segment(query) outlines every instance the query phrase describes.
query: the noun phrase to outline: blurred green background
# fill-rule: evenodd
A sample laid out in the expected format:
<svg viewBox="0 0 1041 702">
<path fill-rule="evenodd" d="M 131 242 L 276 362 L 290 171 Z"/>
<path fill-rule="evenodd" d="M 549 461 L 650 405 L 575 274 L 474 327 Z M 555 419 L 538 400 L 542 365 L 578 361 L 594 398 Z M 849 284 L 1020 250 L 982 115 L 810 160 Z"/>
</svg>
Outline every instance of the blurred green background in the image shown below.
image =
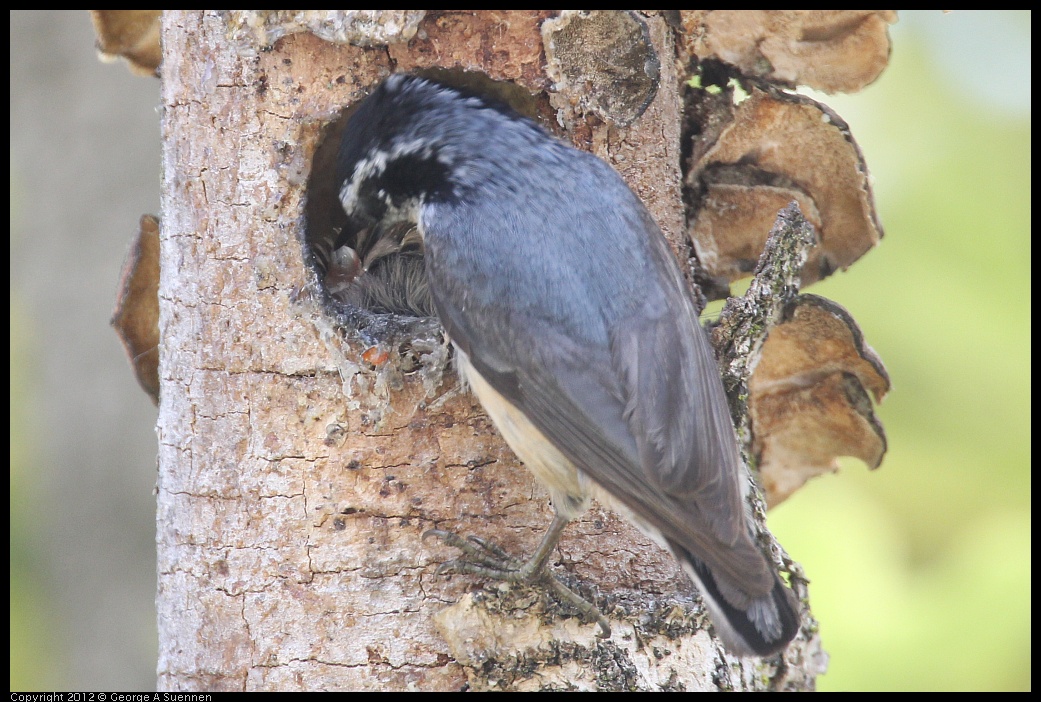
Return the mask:
<svg viewBox="0 0 1041 702">
<path fill-rule="evenodd" d="M 853 96 L 819 97 L 849 122 L 871 169 L 886 238 L 851 269 L 810 289 L 847 306 L 887 365 L 895 387 L 878 411 L 888 433 L 889 452 L 880 470 L 870 473 L 857 461 L 846 462 L 838 475 L 818 479 L 770 514 L 771 527 L 812 579 L 811 597 L 831 666 L 819 682 L 821 690 L 1026 690 L 1030 688 L 1030 103 L 1030 12 L 905 12 L 894 27 L 892 64 L 874 85 Z M 134 382 L 115 336 L 107 326 L 123 252 L 140 214 L 158 210 L 159 164 L 158 83 L 97 62 L 86 13 L 11 12 L 11 689 L 152 689 L 155 683 L 154 410 Z"/>
</svg>

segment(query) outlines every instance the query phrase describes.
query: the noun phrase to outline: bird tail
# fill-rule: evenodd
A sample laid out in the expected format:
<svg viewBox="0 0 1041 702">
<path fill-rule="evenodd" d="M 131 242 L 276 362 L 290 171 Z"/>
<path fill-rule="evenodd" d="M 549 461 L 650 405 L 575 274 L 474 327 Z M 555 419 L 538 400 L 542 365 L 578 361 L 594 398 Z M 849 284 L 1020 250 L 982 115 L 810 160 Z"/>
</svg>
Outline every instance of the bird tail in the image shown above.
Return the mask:
<svg viewBox="0 0 1041 702">
<path fill-rule="evenodd" d="M 774 572 L 775 583 L 771 591 L 763 597 L 753 598 L 727 591 L 727 587 L 719 582 L 707 565 L 684 548 L 671 541 L 670 546 L 684 570 L 698 587 L 707 607 L 717 635 L 731 653 L 741 656 L 769 656 L 785 648 L 799 631 L 800 619 L 794 595 Z"/>
</svg>

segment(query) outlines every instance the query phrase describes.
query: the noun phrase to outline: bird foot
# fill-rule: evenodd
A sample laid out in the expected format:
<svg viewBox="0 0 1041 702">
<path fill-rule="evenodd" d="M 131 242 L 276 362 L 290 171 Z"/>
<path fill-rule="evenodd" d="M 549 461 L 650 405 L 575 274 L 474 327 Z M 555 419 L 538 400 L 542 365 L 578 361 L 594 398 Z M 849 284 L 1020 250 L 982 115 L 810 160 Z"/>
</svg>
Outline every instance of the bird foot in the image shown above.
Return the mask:
<svg viewBox="0 0 1041 702">
<path fill-rule="evenodd" d="M 489 579 L 544 588 L 559 602 L 570 605 L 578 610 L 583 620 L 596 622 L 601 630 L 596 636 L 606 639 L 611 637 L 611 629 L 607 620 L 594 605 L 567 587 L 534 557 L 525 563 L 512 557 L 494 542 L 474 536 L 464 538 L 452 532 L 432 528 L 423 534 L 422 538 L 434 537 L 462 552 L 462 557 L 440 564 L 436 570 L 436 574 L 468 574 Z"/>
</svg>

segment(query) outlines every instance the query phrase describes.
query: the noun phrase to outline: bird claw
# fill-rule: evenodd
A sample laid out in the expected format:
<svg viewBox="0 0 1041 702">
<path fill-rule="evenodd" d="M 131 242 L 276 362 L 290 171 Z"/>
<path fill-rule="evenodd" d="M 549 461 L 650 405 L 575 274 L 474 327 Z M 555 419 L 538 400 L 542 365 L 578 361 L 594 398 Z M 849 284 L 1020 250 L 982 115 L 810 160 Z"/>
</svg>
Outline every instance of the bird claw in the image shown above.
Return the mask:
<svg viewBox="0 0 1041 702">
<path fill-rule="evenodd" d="M 600 629 L 596 637 L 606 639 L 611 637 L 611 628 L 606 619 L 595 606 L 570 589 L 544 567 L 536 569 L 532 562 L 524 563 L 512 557 L 494 542 L 474 536 L 464 538 L 452 532 L 432 528 L 422 534 L 422 540 L 433 537 L 462 551 L 463 557 L 441 563 L 435 571 L 436 575 L 453 574 L 467 574 L 517 584 L 525 584 L 531 586 L 542 585 L 559 602 L 569 604 L 578 610 L 583 621 L 596 621 Z"/>
<path fill-rule="evenodd" d="M 474 536 L 462 537 L 452 532 L 434 529 L 425 532 L 421 538 L 434 537 L 446 544 L 462 551 L 463 557 L 440 564 L 436 574 L 457 573 L 469 574 L 507 582 L 531 584 L 539 580 L 534 573 L 525 572 L 524 564 L 508 555 L 503 549 L 493 542 Z"/>
</svg>

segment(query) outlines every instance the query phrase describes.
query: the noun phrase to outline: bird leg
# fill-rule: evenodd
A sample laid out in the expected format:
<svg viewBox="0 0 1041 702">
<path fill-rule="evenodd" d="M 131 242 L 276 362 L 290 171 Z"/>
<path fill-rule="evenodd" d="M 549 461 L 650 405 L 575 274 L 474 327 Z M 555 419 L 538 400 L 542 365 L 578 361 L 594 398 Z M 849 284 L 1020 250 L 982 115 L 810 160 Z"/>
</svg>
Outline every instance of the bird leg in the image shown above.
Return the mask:
<svg viewBox="0 0 1041 702">
<path fill-rule="evenodd" d="M 606 619 L 595 606 L 568 588 L 548 570 L 547 563 L 564 529 L 570 520 L 557 514 L 532 557 L 525 563 L 514 558 L 493 542 L 474 536 L 464 538 L 454 533 L 436 529 L 427 530 L 421 538 L 433 536 L 445 543 L 462 551 L 462 557 L 440 564 L 436 573 L 463 573 L 491 579 L 534 586 L 542 586 L 559 601 L 575 607 L 585 621 L 596 621 L 601 630 L 597 637 L 610 639 L 611 629 Z"/>
</svg>

